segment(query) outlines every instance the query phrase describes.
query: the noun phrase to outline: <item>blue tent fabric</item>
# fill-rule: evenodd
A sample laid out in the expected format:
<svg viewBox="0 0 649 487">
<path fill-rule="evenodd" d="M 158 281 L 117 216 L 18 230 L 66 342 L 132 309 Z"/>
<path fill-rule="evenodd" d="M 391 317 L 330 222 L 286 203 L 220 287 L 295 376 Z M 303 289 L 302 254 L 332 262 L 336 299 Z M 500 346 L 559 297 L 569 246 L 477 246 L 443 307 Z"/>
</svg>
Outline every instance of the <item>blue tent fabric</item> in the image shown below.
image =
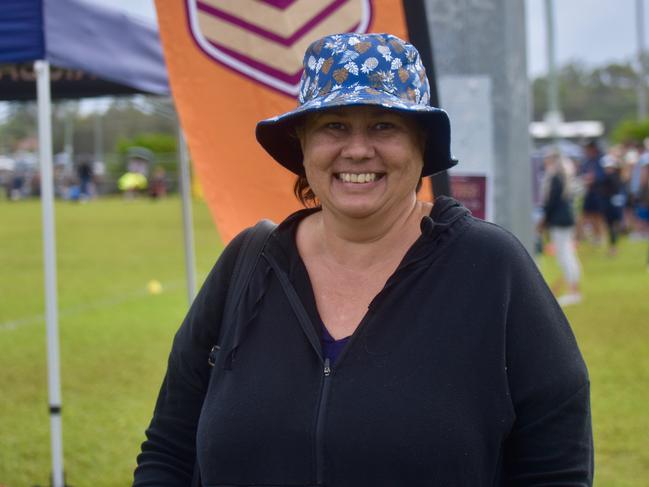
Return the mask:
<svg viewBox="0 0 649 487">
<path fill-rule="evenodd" d="M 43 30 L 43 11 L 42 0 L 2 0 L 0 8 L 0 63 L 11 63 L 29 60 L 43 59 L 45 55 L 45 50 Z"/>
<path fill-rule="evenodd" d="M 156 26 L 140 21 L 112 9 L 81 0 L 0 0 L 0 64 L 29 62 L 39 59 L 45 59 L 55 66 L 81 70 L 103 79 L 131 87 L 147 93 L 166 95 L 170 92 L 161 44 Z"/>
<path fill-rule="evenodd" d="M 107 80 L 128 85 L 146 92 L 163 95 L 170 93 L 162 49 L 157 29 L 153 26 L 117 11 L 79 0 L 45 0 L 44 9 L 45 14 L 44 19 L 47 58 L 54 65 L 67 68 L 79 69 Z"/>
</svg>

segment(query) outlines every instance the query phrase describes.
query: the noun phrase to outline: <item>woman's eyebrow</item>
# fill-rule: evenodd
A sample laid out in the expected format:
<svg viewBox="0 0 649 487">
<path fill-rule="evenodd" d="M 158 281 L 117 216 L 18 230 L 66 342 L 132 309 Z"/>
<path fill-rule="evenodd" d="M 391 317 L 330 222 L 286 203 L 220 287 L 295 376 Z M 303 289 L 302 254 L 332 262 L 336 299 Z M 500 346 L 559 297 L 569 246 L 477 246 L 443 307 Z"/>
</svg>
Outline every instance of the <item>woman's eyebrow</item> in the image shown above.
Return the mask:
<svg viewBox="0 0 649 487">
<path fill-rule="evenodd" d="M 320 118 L 328 116 L 333 116 L 345 118 L 348 118 L 350 115 L 349 111 L 344 109 L 345 108 L 335 108 L 328 110 L 321 113 L 317 113 L 318 118 Z"/>
</svg>

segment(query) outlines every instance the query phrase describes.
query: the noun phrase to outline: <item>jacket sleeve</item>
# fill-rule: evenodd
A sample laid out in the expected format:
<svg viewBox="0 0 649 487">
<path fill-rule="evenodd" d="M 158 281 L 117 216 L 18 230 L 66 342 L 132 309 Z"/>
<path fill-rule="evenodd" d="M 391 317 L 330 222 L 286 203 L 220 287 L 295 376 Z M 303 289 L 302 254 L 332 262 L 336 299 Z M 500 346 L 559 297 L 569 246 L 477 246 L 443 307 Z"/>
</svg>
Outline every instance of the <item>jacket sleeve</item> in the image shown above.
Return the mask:
<svg viewBox="0 0 649 487">
<path fill-rule="evenodd" d="M 593 478 L 593 452 L 588 373 L 571 329 L 563 313 L 532 260 L 517 241 L 509 253 L 510 278 L 506 330 L 506 359 L 507 375 L 515 418 L 512 428 L 503 446 L 504 485 L 517 487 L 550 486 L 573 487 L 591 487 Z"/>
<path fill-rule="evenodd" d="M 228 245 L 207 277 L 174 338 L 167 369 L 157 400 L 154 412 L 138 457 L 133 486 L 184 487 L 190 485 L 195 461 L 195 442 L 197 425 L 211 369 L 208 364 L 209 352 L 218 339 L 227 292 L 243 233 Z"/>
</svg>

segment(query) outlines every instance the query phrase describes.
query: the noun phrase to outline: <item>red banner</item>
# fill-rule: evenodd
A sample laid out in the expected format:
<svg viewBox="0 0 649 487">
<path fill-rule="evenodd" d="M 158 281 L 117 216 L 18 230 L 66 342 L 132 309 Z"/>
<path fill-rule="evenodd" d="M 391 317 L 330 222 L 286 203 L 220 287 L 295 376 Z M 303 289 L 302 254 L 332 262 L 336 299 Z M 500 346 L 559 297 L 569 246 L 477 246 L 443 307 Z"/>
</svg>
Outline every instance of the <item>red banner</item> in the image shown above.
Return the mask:
<svg viewBox="0 0 649 487">
<path fill-rule="evenodd" d="M 450 180 L 453 191 L 453 196 L 467 208 L 472 212 L 473 216 L 482 219 L 486 219 L 487 211 L 487 180 L 486 176 L 478 175 L 473 176 L 463 175 L 451 175 Z"/>
</svg>

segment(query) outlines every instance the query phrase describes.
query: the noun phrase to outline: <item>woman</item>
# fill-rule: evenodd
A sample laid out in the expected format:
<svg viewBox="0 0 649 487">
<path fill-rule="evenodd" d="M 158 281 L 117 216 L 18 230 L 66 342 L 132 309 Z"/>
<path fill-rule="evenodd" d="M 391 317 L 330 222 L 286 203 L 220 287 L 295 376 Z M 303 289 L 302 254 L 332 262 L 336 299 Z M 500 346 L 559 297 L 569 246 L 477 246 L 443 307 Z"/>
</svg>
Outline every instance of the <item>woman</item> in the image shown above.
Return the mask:
<svg viewBox="0 0 649 487">
<path fill-rule="evenodd" d="M 451 167 L 449 122 L 445 113 L 428 105 L 429 86 L 416 49 L 403 41 L 387 34 L 347 34 L 324 37 L 306 51 L 298 109 L 258 124 L 257 140 L 281 164 L 298 175 L 297 195 L 317 205 L 291 215 L 272 232 L 232 324 L 221 322 L 231 274 L 246 232 L 233 240 L 212 270 L 175 339 L 167 373 L 135 472 L 135 486 L 188 486 L 195 468 L 205 486 L 253 486 L 537 485 L 586 486 L 592 482 L 592 455 L 587 373 L 566 319 L 525 251 L 515 238 L 498 227 L 472 218 L 467 210 L 449 198 L 438 199 L 434 205 L 415 199 L 420 178 Z M 205 364 L 222 326 L 235 330 L 236 342 L 220 350 L 212 371 Z"/>
<path fill-rule="evenodd" d="M 543 204 L 544 216 L 539 225 L 540 231 L 547 229 L 559 264 L 562 271 L 562 276 L 553 286 L 553 292 L 558 296 L 566 287 L 568 292 L 558 297 L 558 303 L 564 306 L 580 303 L 582 298 L 580 290 L 580 265 L 576 254 L 574 238 L 575 231 L 575 221 L 573 209 L 572 187 L 573 169 L 569 160 L 564 160 L 555 152 L 544 157 L 544 165 L 545 171 L 543 185 L 544 200 Z"/>
</svg>

